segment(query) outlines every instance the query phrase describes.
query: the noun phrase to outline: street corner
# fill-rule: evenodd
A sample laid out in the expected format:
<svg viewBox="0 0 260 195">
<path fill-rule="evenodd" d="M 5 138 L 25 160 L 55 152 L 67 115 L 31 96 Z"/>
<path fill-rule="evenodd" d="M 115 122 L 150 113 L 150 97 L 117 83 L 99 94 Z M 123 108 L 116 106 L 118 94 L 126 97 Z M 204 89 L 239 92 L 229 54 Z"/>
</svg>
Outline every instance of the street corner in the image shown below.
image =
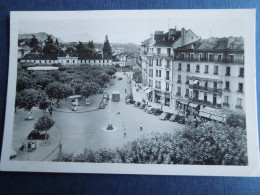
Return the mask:
<svg viewBox="0 0 260 195">
<path fill-rule="evenodd" d="M 60 132 L 54 125 L 48 132 L 49 137 L 45 140 L 34 140 L 36 139 L 30 140 L 26 139 L 22 140 L 20 146 L 15 147 L 15 151 L 17 151 L 17 155 L 10 160 L 17 161 L 42 161 L 48 157 L 57 147 L 60 141 Z"/>
</svg>

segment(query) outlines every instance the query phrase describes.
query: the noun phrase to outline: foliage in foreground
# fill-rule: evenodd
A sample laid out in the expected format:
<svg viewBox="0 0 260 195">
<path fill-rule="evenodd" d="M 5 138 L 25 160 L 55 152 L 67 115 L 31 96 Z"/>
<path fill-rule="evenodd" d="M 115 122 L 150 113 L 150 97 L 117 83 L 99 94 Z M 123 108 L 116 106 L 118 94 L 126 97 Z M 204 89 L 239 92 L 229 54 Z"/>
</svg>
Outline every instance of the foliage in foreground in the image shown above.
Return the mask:
<svg viewBox="0 0 260 195">
<path fill-rule="evenodd" d="M 170 133 L 153 133 L 142 136 L 136 140 L 128 143 L 122 147 L 114 150 L 103 148 L 96 151 L 85 149 L 83 153 L 75 156 L 71 154 L 66 154 L 60 153 L 56 161 L 72 162 L 70 161 L 79 162 L 113 163 L 134 163 L 147 164 L 145 163 L 154 164 L 179 164 L 202 165 L 248 165 L 247 153 L 246 130 L 240 127 L 236 127 L 236 128 L 226 124 L 207 122 L 193 129 L 187 126 L 183 131 L 178 131 Z"/>
</svg>

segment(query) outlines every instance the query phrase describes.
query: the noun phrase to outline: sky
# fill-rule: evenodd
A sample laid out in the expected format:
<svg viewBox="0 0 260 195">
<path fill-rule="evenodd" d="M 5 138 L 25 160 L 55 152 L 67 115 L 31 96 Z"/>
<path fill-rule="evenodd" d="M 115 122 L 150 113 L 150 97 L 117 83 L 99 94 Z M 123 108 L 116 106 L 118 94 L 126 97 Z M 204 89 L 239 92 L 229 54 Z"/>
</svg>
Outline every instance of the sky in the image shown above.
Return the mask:
<svg viewBox="0 0 260 195">
<path fill-rule="evenodd" d="M 36 19 L 27 18 L 29 19 L 19 21 L 19 33 L 30 33 L 45 32 L 61 39 L 66 42 L 75 41 L 87 41 L 92 40 L 95 42 L 104 42 L 105 35 L 108 35 L 109 41 L 112 43 L 132 43 L 139 44 L 157 30 L 167 32 L 169 28 L 176 28 L 179 30 L 184 27 L 186 29 L 190 29 L 197 35 L 203 38 L 208 38 L 211 36 L 219 37 L 238 36 L 245 36 L 244 22 L 243 17 L 237 12 L 231 14 L 227 12 L 224 14 L 211 14 L 208 11 L 206 15 L 197 11 L 196 14 L 184 12 L 181 15 L 179 10 L 178 14 L 165 14 L 165 16 L 161 14 L 157 17 L 153 15 L 150 18 L 146 16 L 140 17 L 117 17 L 115 18 L 107 17 L 100 18 L 100 17 L 89 19 L 85 17 L 74 19 L 65 19 L 52 17 L 52 19 L 48 18 Z"/>
</svg>

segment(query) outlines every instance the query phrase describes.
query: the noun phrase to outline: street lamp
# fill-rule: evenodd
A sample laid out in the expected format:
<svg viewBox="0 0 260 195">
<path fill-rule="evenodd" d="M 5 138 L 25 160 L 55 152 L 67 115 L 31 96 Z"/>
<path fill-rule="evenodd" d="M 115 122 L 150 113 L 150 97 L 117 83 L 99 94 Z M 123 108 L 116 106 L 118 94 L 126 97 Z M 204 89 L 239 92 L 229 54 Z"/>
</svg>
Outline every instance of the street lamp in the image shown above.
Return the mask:
<svg viewBox="0 0 260 195">
<path fill-rule="evenodd" d="M 108 125 L 106 129 L 109 130 L 113 130 L 113 126 L 111 120 L 111 102 L 109 102 L 109 121 Z"/>
</svg>

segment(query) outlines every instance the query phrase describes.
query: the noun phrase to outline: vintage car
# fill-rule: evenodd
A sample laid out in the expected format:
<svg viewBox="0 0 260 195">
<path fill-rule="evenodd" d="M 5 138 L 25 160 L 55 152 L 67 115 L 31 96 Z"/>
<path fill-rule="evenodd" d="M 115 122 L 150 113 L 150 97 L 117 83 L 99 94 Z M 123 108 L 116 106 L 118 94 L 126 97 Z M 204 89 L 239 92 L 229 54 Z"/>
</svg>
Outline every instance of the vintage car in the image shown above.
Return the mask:
<svg viewBox="0 0 260 195">
<path fill-rule="evenodd" d="M 169 118 L 174 114 L 167 112 L 165 112 L 163 113 L 159 116 L 160 121 L 161 120 L 169 120 Z"/>
<path fill-rule="evenodd" d="M 30 140 L 36 139 L 40 139 L 44 140 L 46 136 L 46 140 L 47 139 L 49 138 L 49 134 L 47 134 L 47 132 L 45 137 L 45 132 L 44 131 L 32 130 L 28 136 L 26 137 Z"/>
</svg>

